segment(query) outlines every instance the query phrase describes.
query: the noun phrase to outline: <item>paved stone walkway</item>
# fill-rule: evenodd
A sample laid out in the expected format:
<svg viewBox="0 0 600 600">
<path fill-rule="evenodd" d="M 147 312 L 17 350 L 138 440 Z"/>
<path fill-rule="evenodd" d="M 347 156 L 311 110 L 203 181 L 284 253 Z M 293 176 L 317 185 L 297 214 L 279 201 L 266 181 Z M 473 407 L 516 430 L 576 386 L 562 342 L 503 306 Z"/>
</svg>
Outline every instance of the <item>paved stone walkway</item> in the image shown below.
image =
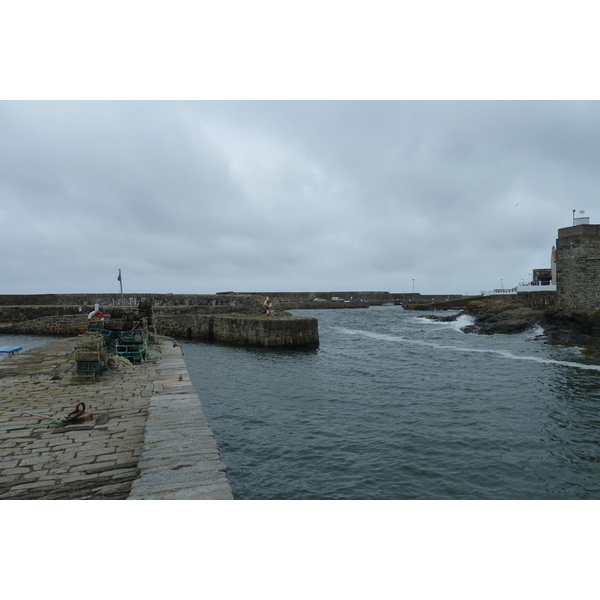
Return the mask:
<svg viewBox="0 0 600 600">
<path fill-rule="evenodd" d="M 138 465 L 141 471 L 140 477 L 134 481 L 129 499 L 233 499 L 232 493 L 213 433 L 203 413 L 199 399 L 189 379 L 180 347 L 171 344 L 163 344 L 160 364 L 154 379 L 154 393 L 151 398 L 147 420 L 143 453 Z"/>
<path fill-rule="evenodd" d="M 129 496 L 134 483 L 141 474 L 141 481 L 135 484 L 136 498 L 232 498 L 231 493 L 212 433 L 204 418 L 199 400 L 190 383 L 180 349 L 172 340 L 162 341 L 160 358 L 125 370 L 110 369 L 103 374 L 98 382 L 71 386 L 71 373 L 75 363 L 73 351 L 78 338 L 56 340 L 0 362 L 0 499 L 125 499 Z M 5 431 L 12 427 L 44 423 L 67 415 L 82 401 L 94 416 L 90 422 L 74 425 L 48 425 Z M 172 447 L 167 451 L 169 434 Z"/>
</svg>

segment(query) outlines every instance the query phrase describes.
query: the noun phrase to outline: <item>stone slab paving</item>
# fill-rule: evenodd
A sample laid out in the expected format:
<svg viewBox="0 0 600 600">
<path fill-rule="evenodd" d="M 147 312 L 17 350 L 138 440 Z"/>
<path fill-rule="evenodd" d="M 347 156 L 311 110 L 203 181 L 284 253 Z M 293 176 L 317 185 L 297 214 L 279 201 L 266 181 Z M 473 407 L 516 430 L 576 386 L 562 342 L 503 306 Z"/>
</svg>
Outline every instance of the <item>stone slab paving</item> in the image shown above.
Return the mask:
<svg viewBox="0 0 600 600">
<path fill-rule="evenodd" d="M 180 347 L 171 343 L 161 345 L 161 361 L 154 380 L 154 394 L 151 398 L 146 422 L 143 452 L 139 462 L 140 475 L 133 483 L 129 499 L 234 499 L 226 475 L 226 468 L 221 459 L 213 433 L 203 413 L 200 400 L 189 379 Z"/>
<path fill-rule="evenodd" d="M 120 499 L 131 498 L 233 498 L 214 438 L 203 414 L 199 399 L 190 382 L 180 348 L 170 340 L 163 339 L 160 358 L 126 369 L 109 369 L 97 381 L 81 385 L 71 385 L 71 374 L 75 364 L 74 351 L 78 338 L 56 340 L 0 362 L 0 499 Z M 79 402 L 84 402 L 88 411 L 94 414 L 92 420 L 78 425 L 43 424 L 68 415 Z M 32 427 L 7 430 L 27 425 Z"/>
</svg>

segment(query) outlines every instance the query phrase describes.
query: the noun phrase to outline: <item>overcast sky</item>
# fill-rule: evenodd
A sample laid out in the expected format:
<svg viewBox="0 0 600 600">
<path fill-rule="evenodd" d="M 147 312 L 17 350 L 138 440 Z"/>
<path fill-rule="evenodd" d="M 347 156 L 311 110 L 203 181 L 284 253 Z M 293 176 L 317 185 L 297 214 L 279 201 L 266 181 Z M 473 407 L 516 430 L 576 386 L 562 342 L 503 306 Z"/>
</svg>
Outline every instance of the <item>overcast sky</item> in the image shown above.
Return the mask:
<svg viewBox="0 0 600 600">
<path fill-rule="evenodd" d="M 0 220 L 2 239 L 1 293 L 117 292 L 116 274 L 121 267 L 125 292 L 214 293 L 220 291 L 319 291 L 368 290 L 413 291 L 424 293 L 469 293 L 530 279 L 531 269 L 548 267 L 558 228 L 572 224 L 572 209 L 585 210 L 593 223 L 600 222 L 600 170 L 600 106 L 597 102 L 371 101 L 103 101 L 97 102 L 5 101 L 0 103 Z"/>
<path fill-rule="evenodd" d="M 541 4 L 538 0 L 397 2 L 374 0 L 368 3 L 325 0 L 285 3 L 278 0 L 149 3 L 138 0 L 109 0 L 101 4 L 57 0 L 2 4 L 0 103 L 0 293 L 118 292 L 117 272 L 122 268 L 125 293 L 165 292 L 391 290 L 429 294 L 474 293 L 528 279 L 533 269 L 548 267 L 558 228 L 572 225 L 572 209 L 586 210 L 593 223 L 600 223 L 599 185 L 600 107 L 597 102 L 542 102 L 538 99 L 599 99 L 597 8 L 586 0 Z M 502 543 L 503 528 L 487 552 L 467 556 L 471 562 L 497 555 L 500 561 L 513 547 Z M 378 553 L 364 561 L 370 582 L 382 580 Z M 460 519 L 464 539 L 457 556 L 481 544 Z M 524 532 L 531 524 L 496 511 L 492 520 L 500 527 L 517 522 Z M 335 548 L 334 568 L 357 558 L 344 547 Z M 295 506 L 295 522 L 322 526 L 317 511 L 305 521 Z M 462 102 L 468 100 L 527 99 L 532 102 Z M 233 519 L 235 536 L 248 523 Z M 214 519 L 220 540 L 225 519 Z M 456 532 L 449 528 L 447 538 L 456 549 Z M 456 522 L 442 511 L 438 524 Z M 260 523 L 272 522 L 273 508 Z M 546 547 L 535 548 L 542 561 Z M 580 561 L 571 572 L 579 576 Z"/>
</svg>

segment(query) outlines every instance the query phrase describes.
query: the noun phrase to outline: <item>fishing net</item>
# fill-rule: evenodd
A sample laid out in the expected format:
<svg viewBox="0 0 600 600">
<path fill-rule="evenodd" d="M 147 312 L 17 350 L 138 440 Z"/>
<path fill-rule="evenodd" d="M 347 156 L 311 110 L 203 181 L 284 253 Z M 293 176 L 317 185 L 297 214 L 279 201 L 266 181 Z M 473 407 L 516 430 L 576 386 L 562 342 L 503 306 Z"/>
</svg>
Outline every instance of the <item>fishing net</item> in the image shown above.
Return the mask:
<svg viewBox="0 0 600 600">
<path fill-rule="evenodd" d="M 111 355 L 109 359 L 108 364 L 109 368 L 113 369 L 117 371 L 121 371 L 130 370 L 135 368 L 133 364 L 129 360 L 124 357 L 116 355 Z"/>
</svg>

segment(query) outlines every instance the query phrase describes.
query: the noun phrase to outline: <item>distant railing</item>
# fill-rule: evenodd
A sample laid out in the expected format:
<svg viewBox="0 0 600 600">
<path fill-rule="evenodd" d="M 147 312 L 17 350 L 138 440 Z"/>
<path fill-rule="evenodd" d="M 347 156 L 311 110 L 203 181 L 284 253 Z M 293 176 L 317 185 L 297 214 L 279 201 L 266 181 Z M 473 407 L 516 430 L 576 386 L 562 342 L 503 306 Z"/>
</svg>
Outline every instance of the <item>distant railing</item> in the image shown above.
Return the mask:
<svg viewBox="0 0 600 600">
<path fill-rule="evenodd" d="M 551 291 L 556 291 L 556 285 L 553 285 L 545 283 L 530 283 L 528 284 L 520 284 L 513 288 L 497 288 L 493 290 L 482 291 L 481 293 L 483 296 L 506 295 L 516 294 L 519 292 L 528 292 Z"/>
<path fill-rule="evenodd" d="M 525 292 L 556 291 L 556 285 L 545 283 L 539 283 L 535 284 L 532 283 L 528 284 L 520 284 L 517 288 L 517 292 Z"/>
</svg>

